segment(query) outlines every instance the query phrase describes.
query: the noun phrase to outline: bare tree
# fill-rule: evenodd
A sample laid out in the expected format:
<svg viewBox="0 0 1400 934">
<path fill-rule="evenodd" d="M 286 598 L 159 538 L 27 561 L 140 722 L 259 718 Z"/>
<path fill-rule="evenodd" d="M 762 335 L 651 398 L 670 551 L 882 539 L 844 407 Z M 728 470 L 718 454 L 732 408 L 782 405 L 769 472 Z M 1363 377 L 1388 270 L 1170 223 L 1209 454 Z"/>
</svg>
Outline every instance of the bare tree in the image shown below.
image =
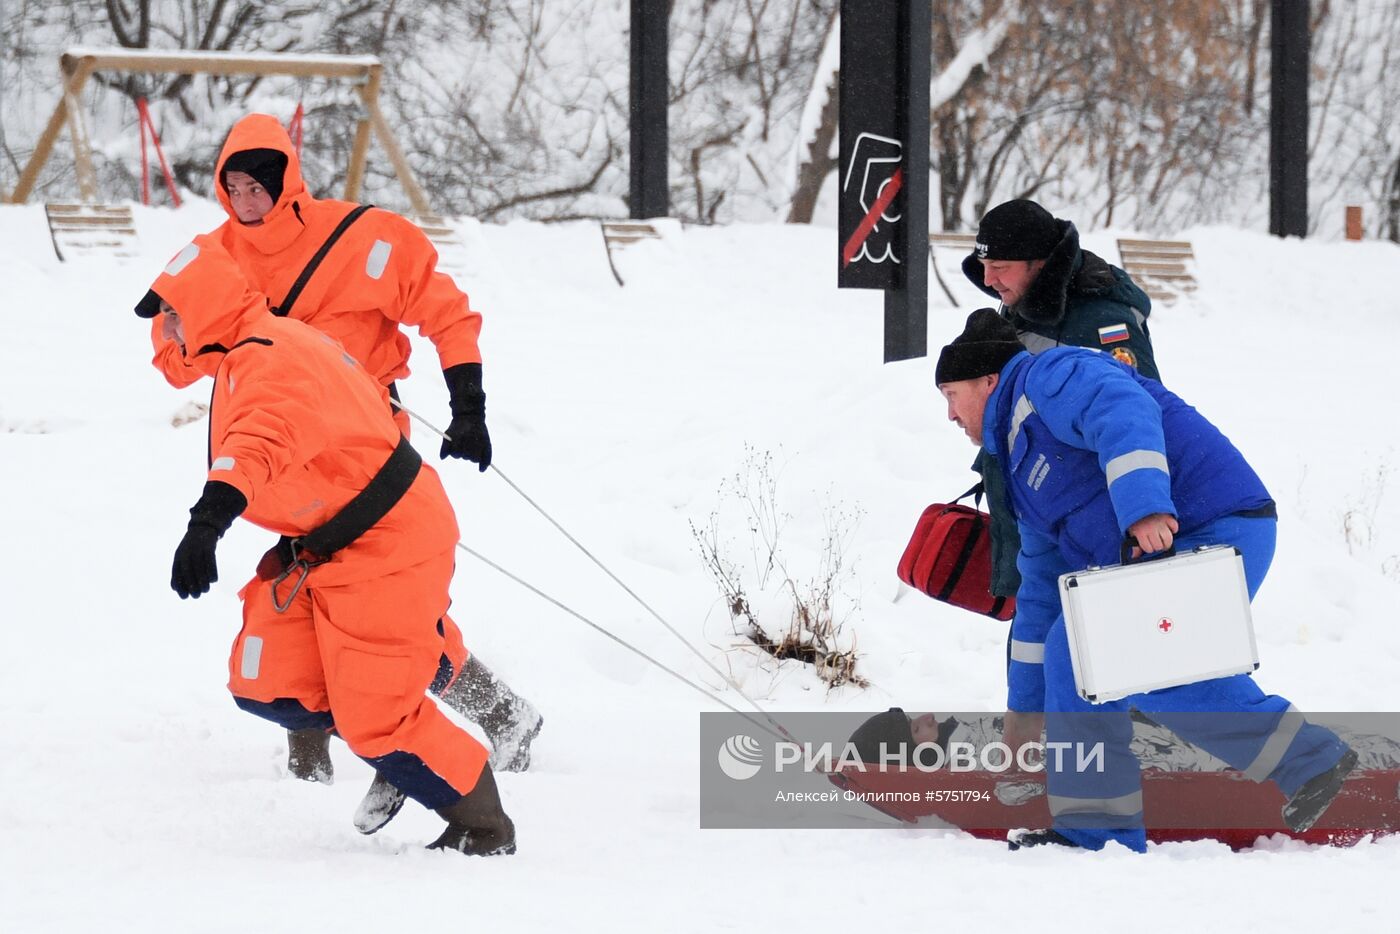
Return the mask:
<svg viewBox="0 0 1400 934">
<path fill-rule="evenodd" d="M 1136 223 L 1164 213 L 1178 193 L 1182 175 L 1233 145 L 1244 94 L 1232 71 L 1248 36 L 1235 19 L 1236 5 L 1219 0 L 1162 3 L 1145 0 L 1064 0 L 1003 10 L 1013 21 L 984 71 L 934 114 L 934 148 L 942 221 L 949 230 L 980 214 L 996 199 L 1036 196 L 1090 207 L 1098 222 L 1112 222 L 1119 207 L 1128 207 Z M 982 11 L 974 5 L 942 6 L 935 20 L 935 49 L 949 50 L 960 36 L 971 34 Z"/>
<path fill-rule="evenodd" d="M 828 41 L 838 0 L 715 0 L 697 5 L 677 5 L 672 15 L 671 96 L 672 202 L 683 218 L 705 223 L 728 219 L 751 204 L 769 216 L 791 212 L 791 185 L 796 179 L 783 183 L 821 54 Z"/>
<path fill-rule="evenodd" d="M 1371 234 L 1397 240 L 1397 166 L 1400 162 L 1400 4 L 1383 0 L 1356 0 L 1343 4 L 1322 3 L 1314 10 L 1313 61 L 1314 71 L 1310 99 L 1310 229 L 1335 234 L 1342 227 L 1345 204 L 1362 205 Z"/>
<path fill-rule="evenodd" d="M 799 165 L 798 176 L 786 219 L 787 223 L 811 223 L 822 187 L 838 166 L 838 157 L 832 153 L 836 140 L 839 123 L 839 77 L 834 72 L 821 84 L 821 92 L 824 98 L 817 127 L 808 143 L 809 156 Z"/>
<path fill-rule="evenodd" d="M 1400 156 L 1396 156 L 1390 172 L 1386 176 L 1384 195 L 1382 203 L 1383 208 L 1380 226 L 1382 235 L 1393 242 L 1400 243 Z"/>
<path fill-rule="evenodd" d="M 386 68 L 381 100 L 436 208 L 485 218 L 618 216 L 627 209 L 627 4 L 576 0 L 28 0 L 0 7 L 0 183 L 11 185 L 53 103 L 57 53 L 69 45 L 377 54 Z M 1200 222 L 1264 223 L 1266 198 L 1268 4 L 1262 0 L 966 0 L 933 4 L 930 166 L 936 177 L 934 215 L 945 229 L 965 229 L 995 200 L 1033 195 L 1085 222 L 1167 231 Z M 698 223 L 767 219 L 811 220 L 833 166 L 838 106 L 832 57 L 837 0 L 707 0 L 672 6 L 669 176 L 674 214 Z M 254 109 L 287 119 L 299 101 L 306 103 L 304 166 L 314 192 L 340 190 L 359 112 L 354 90 L 332 81 L 238 77 L 118 76 L 98 74 L 81 102 L 92 117 L 99 182 L 108 197 L 134 196 L 135 98 L 149 98 L 177 178 L 185 187 L 207 191 L 215 155 L 233 118 Z M 1400 3 L 1388 0 L 1313 3 L 1311 217 L 1320 232 L 1340 228 L 1343 202 L 1363 204 L 1372 234 L 1396 237 L 1400 179 Z M 364 197 L 391 207 L 406 206 L 389 165 L 372 149 Z M 62 146 L 39 181 L 40 191 L 59 196 L 75 188 L 71 160 Z"/>
</svg>

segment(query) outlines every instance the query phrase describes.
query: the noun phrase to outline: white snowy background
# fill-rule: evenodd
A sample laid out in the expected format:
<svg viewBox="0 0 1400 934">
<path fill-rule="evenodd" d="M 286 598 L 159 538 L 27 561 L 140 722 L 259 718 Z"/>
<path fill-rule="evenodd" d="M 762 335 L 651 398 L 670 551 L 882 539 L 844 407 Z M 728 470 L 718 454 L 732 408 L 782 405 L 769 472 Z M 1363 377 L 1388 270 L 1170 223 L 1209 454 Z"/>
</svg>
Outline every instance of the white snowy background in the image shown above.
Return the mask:
<svg viewBox="0 0 1400 934">
<path fill-rule="evenodd" d="M 378 836 L 360 837 L 349 821 L 371 772 L 337 742 L 332 787 L 289 778 L 282 731 L 235 709 L 224 688 L 227 650 L 239 624 L 237 592 L 271 535 L 240 522 L 220 546 L 221 581 L 201 600 L 181 603 L 168 588 L 170 557 L 203 482 L 207 420 L 172 428 L 174 414 L 207 396 L 207 383 L 176 393 L 150 368 L 147 329 L 129 310 L 176 248 L 223 218 L 215 205 L 198 201 L 177 212 L 136 207 L 141 256 L 56 261 L 40 205 L 1 208 L 0 521 L 0 723 L 0 931 L 29 932 L 1033 930 L 1387 929 L 1400 839 L 1335 850 L 1270 839 L 1241 854 L 1211 842 L 1151 847 L 1148 854 L 1022 851 L 944 831 L 700 831 L 698 711 L 721 709 L 464 554 L 453 585 L 454 611 L 471 647 L 545 713 L 532 770 L 499 779 L 520 835 L 517 857 L 482 861 L 424 850 L 441 821 L 413 803 Z M 922 507 L 968 487 L 973 449 L 945 416 L 927 359 L 882 366 L 880 294 L 835 290 L 832 229 L 767 225 L 680 229 L 621 258 L 626 288 L 613 283 L 596 224 L 460 223 L 469 263 L 460 280 L 482 312 L 488 414 L 498 465 L 765 706 L 776 710 L 1001 709 L 1005 627 L 909 593 L 896 603 L 894 565 Z M 1195 243 L 1200 290 L 1150 319 L 1164 381 L 1221 426 L 1256 466 L 1280 505 L 1279 556 L 1255 607 L 1264 685 L 1312 711 L 1392 709 L 1400 650 L 1400 513 L 1394 351 L 1400 336 L 1400 246 L 1285 240 L 1216 226 L 1180 232 Z M 858 507 L 847 628 L 871 687 L 830 692 L 799 666 L 767 667 L 735 636 L 689 531 L 717 507 L 719 483 L 742 468 L 746 446 L 773 454 L 792 564 L 814 560 L 827 503 Z M 740 700 L 500 481 L 455 461 L 440 468 L 469 544 L 742 708 Z M 418 341 L 404 401 L 442 425 L 448 402 L 431 345 Z M 933 353 L 982 301 L 959 279 L 963 307 L 930 309 Z M 1085 244 L 1115 262 L 1114 231 L 1086 233 Z M 435 460 L 437 442 L 415 427 L 418 447 Z"/>
</svg>

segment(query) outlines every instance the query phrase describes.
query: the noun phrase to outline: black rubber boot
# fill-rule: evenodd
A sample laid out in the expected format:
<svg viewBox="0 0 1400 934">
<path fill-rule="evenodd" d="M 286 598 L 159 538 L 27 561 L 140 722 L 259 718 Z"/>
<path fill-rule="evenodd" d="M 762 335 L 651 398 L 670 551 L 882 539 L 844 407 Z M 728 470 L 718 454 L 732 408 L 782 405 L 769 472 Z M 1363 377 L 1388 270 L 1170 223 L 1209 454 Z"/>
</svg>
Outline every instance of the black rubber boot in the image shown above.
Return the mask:
<svg viewBox="0 0 1400 934">
<path fill-rule="evenodd" d="M 493 771 L 524 772 L 530 766 L 531 744 L 542 728 L 543 718 L 532 704 L 512 691 L 508 685 L 498 679 L 475 655 L 471 654 L 461 674 L 441 696 L 444 702 L 470 720 L 480 725 L 492 743 L 493 751 L 489 761 Z"/>
<path fill-rule="evenodd" d="M 1040 846 L 1059 846 L 1079 849 L 1079 845 L 1053 829 L 1043 830 L 1015 830 L 1008 833 L 1007 840 L 1009 849 L 1013 851 Z"/>
<path fill-rule="evenodd" d="M 441 696 L 444 703 L 481 727 L 494 747 L 488 764 L 493 771 L 523 772 L 530 765 L 530 746 L 542 727 L 542 718 L 536 709 L 497 678 L 476 656 L 471 655 L 461 674 Z M 405 795 L 381 775 L 377 774 L 354 815 L 354 826 L 362 834 L 373 834 L 392 820 L 404 805 Z"/>
<path fill-rule="evenodd" d="M 333 783 L 334 771 L 329 753 L 330 735 L 325 729 L 313 728 L 287 731 L 288 747 L 288 768 L 292 775 L 301 780 L 329 784 Z"/>
<path fill-rule="evenodd" d="M 437 840 L 428 846 L 429 849 L 454 850 L 463 854 L 484 856 L 511 855 L 516 852 L 516 838 L 514 824 L 504 812 L 492 771 L 489 766 L 485 766 L 475 787 L 455 804 L 437 811 L 447 822 L 447 827 Z"/>
<path fill-rule="evenodd" d="M 360 833 L 368 835 L 376 832 L 392 820 L 401 809 L 406 799 L 405 794 L 391 783 L 380 773 L 376 773 L 371 785 L 358 807 L 354 817 L 354 825 Z"/>
<path fill-rule="evenodd" d="M 1303 832 L 1311 828 L 1335 799 L 1342 787 L 1347 776 L 1358 764 L 1358 754 L 1349 748 L 1333 767 L 1306 782 L 1283 806 L 1282 815 L 1286 826 L 1294 832 Z"/>
</svg>

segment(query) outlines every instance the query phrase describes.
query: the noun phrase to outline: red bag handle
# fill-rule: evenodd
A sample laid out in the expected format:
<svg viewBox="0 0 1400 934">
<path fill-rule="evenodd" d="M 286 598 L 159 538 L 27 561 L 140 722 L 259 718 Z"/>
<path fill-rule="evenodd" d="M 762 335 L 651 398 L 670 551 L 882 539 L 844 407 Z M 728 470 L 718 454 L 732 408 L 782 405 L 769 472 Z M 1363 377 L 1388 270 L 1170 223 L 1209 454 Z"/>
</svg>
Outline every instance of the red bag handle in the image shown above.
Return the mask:
<svg viewBox="0 0 1400 934">
<path fill-rule="evenodd" d="M 974 507 L 980 510 L 981 500 L 985 489 L 983 481 L 980 481 L 971 488 L 952 500 L 953 505 L 969 496 L 974 496 Z"/>
</svg>

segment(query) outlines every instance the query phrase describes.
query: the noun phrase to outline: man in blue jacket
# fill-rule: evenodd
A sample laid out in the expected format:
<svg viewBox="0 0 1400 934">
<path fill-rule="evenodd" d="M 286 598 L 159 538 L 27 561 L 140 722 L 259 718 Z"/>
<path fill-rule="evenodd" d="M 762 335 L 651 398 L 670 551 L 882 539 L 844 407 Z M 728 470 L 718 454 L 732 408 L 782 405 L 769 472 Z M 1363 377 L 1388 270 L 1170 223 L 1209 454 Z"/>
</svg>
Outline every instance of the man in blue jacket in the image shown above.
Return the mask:
<svg viewBox="0 0 1400 934">
<path fill-rule="evenodd" d="M 1048 742 L 1105 743 L 1104 770 L 1076 769 L 1072 756 L 1046 762 L 1052 827 L 1013 838 L 1011 847 L 1052 843 L 1098 849 L 1113 839 L 1137 851 L 1145 849 L 1138 764 L 1130 752 L 1130 708 L 1136 708 L 1258 781 L 1273 780 L 1289 798 L 1282 811 L 1286 825 L 1298 832 L 1311 826 L 1335 797 L 1357 757 L 1332 731 L 1307 723 L 1285 698 L 1264 694 L 1248 674 L 1130 696 L 1120 701 L 1090 706 L 1076 692 L 1057 587 L 1059 575 L 1089 566 L 1116 564 L 1126 535 L 1146 553 L 1228 543 L 1240 549 L 1251 599 L 1266 575 L 1275 547 L 1276 509 L 1260 479 L 1227 437 L 1183 400 L 1108 354 L 1080 348 L 1052 348 L 1032 357 L 1018 340 L 1015 326 L 988 308 L 970 314 L 964 332 L 942 350 L 935 375 L 950 416 L 973 441 L 997 456 L 1022 539 L 1017 563 L 1022 577 L 1012 635 L 1006 740 L 1014 748 L 1037 738 L 1043 713 Z"/>
</svg>

